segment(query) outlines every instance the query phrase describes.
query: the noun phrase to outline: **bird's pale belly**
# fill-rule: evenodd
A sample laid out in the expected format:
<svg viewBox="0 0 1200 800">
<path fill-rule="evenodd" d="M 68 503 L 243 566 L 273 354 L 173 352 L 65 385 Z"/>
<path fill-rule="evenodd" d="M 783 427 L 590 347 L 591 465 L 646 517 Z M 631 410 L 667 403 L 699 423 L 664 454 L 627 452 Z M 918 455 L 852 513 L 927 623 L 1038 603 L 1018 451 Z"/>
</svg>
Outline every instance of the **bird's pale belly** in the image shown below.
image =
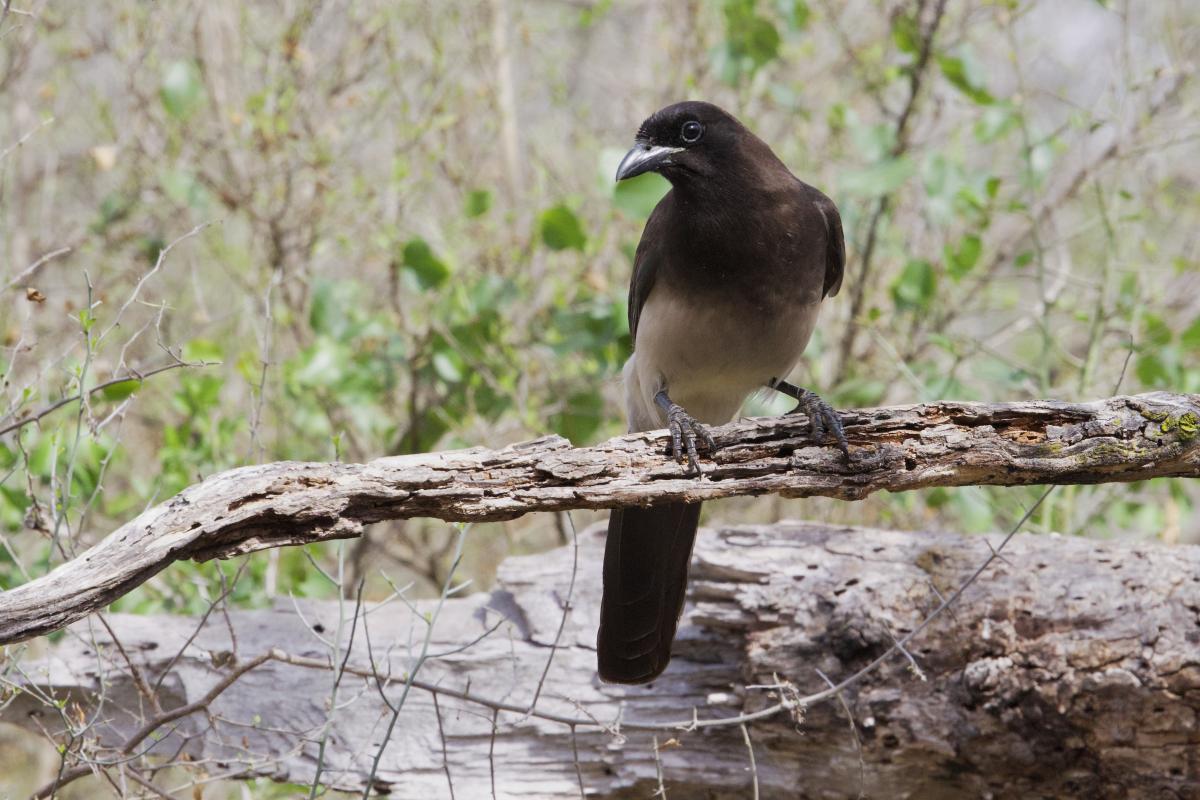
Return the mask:
<svg viewBox="0 0 1200 800">
<path fill-rule="evenodd" d="M 631 430 L 662 428 L 666 420 L 653 401 L 656 393 L 665 387 L 671 399 L 700 421 L 709 424 L 723 424 L 732 419 L 749 393 L 764 387 L 771 377 L 784 377 L 799 360 L 815 326 L 819 304 L 788 306 L 783 312 L 757 312 L 749 308 L 733 314 L 728 304 L 698 304 L 656 289 L 648 297 L 639 318 L 635 352 L 625 367 L 626 397 Z"/>
</svg>

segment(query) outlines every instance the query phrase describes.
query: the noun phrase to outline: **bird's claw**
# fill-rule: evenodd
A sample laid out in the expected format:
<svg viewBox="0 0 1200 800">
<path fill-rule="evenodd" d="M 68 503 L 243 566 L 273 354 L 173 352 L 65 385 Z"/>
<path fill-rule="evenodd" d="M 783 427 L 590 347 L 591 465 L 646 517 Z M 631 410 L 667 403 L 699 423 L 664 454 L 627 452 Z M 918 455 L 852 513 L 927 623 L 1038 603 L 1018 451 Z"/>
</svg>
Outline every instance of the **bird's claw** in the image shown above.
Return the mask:
<svg viewBox="0 0 1200 800">
<path fill-rule="evenodd" d="M 697 443 L 698 439 L 710 454 L 716 451 L 717 447 L 714 439 L 704 426 L 678 405 L 673 403 L 667 408 L 666 413 L 671 442 L 671 455 L 677 462 L 686 455 L 688 466 L 688 474 L 700 476 L 701 472 Z"/>
<path fill-rule="evenodd" d="M 843 425 L 837 411 L 818 395 L 810 391 L 803 390 L 803 394 L 798 399 L 798 404 L 790 413 L 803 412 L 810 420 L 810 437 L 815 441 L 822 441 L 830 432 L 834 437 L 838 447 L 848 462 L 851 458 Z"/>
</svg>

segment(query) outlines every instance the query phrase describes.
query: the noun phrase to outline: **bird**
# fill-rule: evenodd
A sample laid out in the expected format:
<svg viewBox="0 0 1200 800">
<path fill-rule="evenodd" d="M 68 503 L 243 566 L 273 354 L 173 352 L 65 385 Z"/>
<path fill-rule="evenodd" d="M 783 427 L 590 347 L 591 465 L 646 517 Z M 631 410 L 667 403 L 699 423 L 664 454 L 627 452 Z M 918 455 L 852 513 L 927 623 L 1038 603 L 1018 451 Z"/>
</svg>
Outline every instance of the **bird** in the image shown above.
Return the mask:
<svg viewBox="0 0 1200 800">
<path fill-rule="evenodd" d="M 636 250 L 628 297 L 628 319 L 634 349 L 622 371 L 629 432 L 668 429 L 673 459 L 687 462 L 687 474 L 701 476 L 700 452 L 714 453 L 718 447 L 707 427 L 729 423 L 749 395 L 765 388 L 792 396 L 809 420 L 811 437 L 820 442 L 831 436 L 847 460 L 851 457 L 840 417 L 818 394 L 783 380 L 798 363 L 813 332 L 822 301 L 839 293 L 846 259 L 841 219 L 832 199 L 793 175 L 766 143 L 725 110 L 704 101 L 686 101 L 666 106 L 644 120 L 615 174 L 618 182 L 652 171 L 664 176 L 671 186 L 649 216 Z M 635 684 L 652 682 L 667 666 L 684 600 L 689 564 L 700 515 L 700 502 L 671 502 L 614 509 L 609 519 L 603 564 L 603 591 L 597 643 L 599 677 L 605 682 Z"/>
</svg>

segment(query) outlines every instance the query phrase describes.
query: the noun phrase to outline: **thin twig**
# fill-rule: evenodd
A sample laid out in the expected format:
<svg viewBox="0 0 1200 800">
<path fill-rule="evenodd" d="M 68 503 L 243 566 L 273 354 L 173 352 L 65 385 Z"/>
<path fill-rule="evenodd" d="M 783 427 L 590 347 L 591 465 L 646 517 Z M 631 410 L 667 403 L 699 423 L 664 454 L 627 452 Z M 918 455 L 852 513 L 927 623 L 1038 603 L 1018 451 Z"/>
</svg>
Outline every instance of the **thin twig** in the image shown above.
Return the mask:
<svg viewBox="0 0 1200 800">
<path fill-rule="evenodd" d="M 358 622 L 362 608 L 362 601 L 365 577 L 360 577 L 356 593 L 356 599 L 349 638 L 345 649 L 345 653 L 336 670 L 333 684 L 330 694 L 328 715 L 321 731 L 317 760 L 308 800 L 316 800 L 320 779 L 324 766 L 324 760 L 328 739 L 332 728 L 337 705 L 338 690 L 345 672 L 352 650 Z M 335 657 L 337 648 L 341 646 L 341 630 L 343 623 L 341 607 L 343 593 L 339 584 L 339 619 L 332 652 Z M 339 546 L 339 576 L 344 566 L 344 547 Z"/>
<path fill-rule="evenodd" d="M 498 719 L 499 709 L 493 709 L 491 720 L 491 733 L 490 737 L 488 755 L 490 782 L 492 800 L 496 800 L 496 775 L 494 755 L 495 744 L 498 728 Z"/>
<path fill-rule="evenodd" d="M 55 117 L 50 117 L 45 119 L 36 127 L 32 129 L 22 136 L 12 145 L 0 152 L 0 162 L 14 151 L 24 145 L 26 141 L 43 128 L 55 121 Z M 0 25 L 2 25 L 5 17 L 9 11 L 9 0 L 6 0 L 3 15 L 0 15 Z"/>
<path fill-rule="evenodd" d="M 363 800 L 368 800 L 371 787 L 399 716 L 410 691 L 414 686 L 417 674 L 428 658 L 434 627 L 446 600 L 452 592 L 454 575 L 461 562 L 468 526 L 459 525 L 455 554 L 440 596 L 433 612 L 428 616 L 418 616 L 425 622 L 426 628 L 421 651 L 415 663 L 407 673 L 401 695 L 392 712 L 384 737 L 376 751 L 369 774 L 364 782 Z"/>
<path fill-rule="evenodd" d="M 889 629 L 885 625 L 885 630 L 894 643 L 899 647 L 899 651 L 904 655 L 910 664 L 910 668 L 913 673 L 920 681 L 927 682 L 927 677 L 912 654 L 902 645 L 898 641 Z"/>
<path fill-rule="evenodd" d="M 44 264 L 57 257 L 72 251 L 72 247 L 63 247 L 45 254 L 38 259 L 9 281 L 5 288 L 5 291 L 24 284 L 25 280 Z"/>
<path fill-rule="evenodd" d="M 120 377 L 95 385 L 86 392 L 82 392 L 59 400 L 33 414 L 24 417 L 0 429 L 0 435 L 6 434 L 42 419 L 60 408 L 88 397 L 115 385 L 132 381 L 142 382 L 149 377 L 171 370 L 184 367 L 191 368 L 211 366 L 219 362 L 183 362 L 177 361 L 145 371 L 133 371 Z"/>
<path fill-rule="evenodd" d="M 116 328 L 120 326 L 121 319 L 129 307 L 137 300 L 142 288 L 162 267 L 168 254 L 179 244 L 195 236 L 217 222 L 214 220 L 201 223 L 171 242 L 161 249 L 153 267 L 138 280 L 129 296 L 119 308 L 113 320 L 96 339 L 97 344 L 101 342 Z"/>
<path fill-rule="evenodd" d="M 875 263 L 875 256 L 882 221 L 888 212 L 893 198 L 893 194 L 885 194 L 878 199 L 868 223 L 865 245 L 862 250 L 859 272 L 853 285 L 851 298 L 850 319 L 841 339 L 837 364 L 832 383 L 837 386 L 846 377 L 854 354 L 854 349 L 860 328 L 860 320 Z M 899 115 L 894 127 L 894 142 L 890 155 L 893 160 L 905 155 L 909 148 L 908 132 L 930 62 L 936 36 L 944 16 L 947 0 L 938 0 L 932 19 L 924 30 L 917 60 L 909 70 L 909 90 L 906 102 Z M 927 0 L 920 0 L 915 16 L 919 25 Z"/>
<path fill-rule="evenodd" d="M 860 768 L 860 787 L 858 796 L 860 800 L 865 797 L 865 778 L 866 770 L 865 759 L 861 741 L 853 714 L 842 692 L 838 690 L 836 697 L 846 714 L 850 730 L 854 741 Z M 832 688 L 836 688 L 834 684 L 820 669 L 814 669 L 824 682 Z"/>
<path fill-rule="evenodd" d="M 752 781 L 752 796 L 753 800 L 759 800 L 759 784 L 756 761 L 753 746 L 747 726 L 744 723 L 740 725 L 741 732 L 748 752 Z"/>
<path fill-rule="evenodd" d="M 556 653 L 571 610 L 575 584 L 578 571 L 578 565 L 579 547 L 577 530 L 569 511 L 565 513 L 570 526 L 573 544 L 572 557 L 572 568 L 566 598 L 563 604 L 563 610 L 555 637 L 544 668 L 541 674 L 529 706 L 530 713 L 534 710 L 542 691 Z"/>
<path fill-rule="evenodd" d="M 441 744 L 443 767 L 447 778 L 450 800 L 455 800 L 454 788 L 449 765 L 447 744 L 437 692 L 431 694 L 438 726 L 438 731 Z"/>
<path fill-rule="evenodd" d="M 162 714 L 162 709 L 155 691 L 151 689 L 147 683 L 141 670 L 130 657 L 116 633 L 108 622 L 105 614 L 101 613 L 96 616 L 109 635 L 111 640 L 124 660 L 138 692 L 157 714 Z"/>
<path fill-rule="evenodd" d="M 192 632 L 163 668 L 151 691 L 156 698 L 163 682 L 191 644 L 203 629 L 212 611 L 224 602 L 249 564 L 249 561 L 243 561 L 239 566 L 233 581 L 223 588 L 221 594 L 210 603 L 193 628 Z M 233 635 L 232 625 L 229 623 L 229 629 L 233 651 L 236 652 L 236 640 Z"/>
<path fill-rule="evenodd" d="M 133 733 L 120 748 L 118 752 L 125 756 L 131 755 L 140 743 L 164 725 L 205 709 L 222 693 L 231 686 L 243 675 L 264 663 L 281 655 L 280 651 L 272 649 L 247 662 L 240 665 L 215 685 L 202 697 L 196 701 L 156 716 Z M 37 790 L 32 796 L 36 800 L 52 796 L 61 788 L 91 773 L 99 765 L 88 763 L 61 772 L 55 780 Z"/>
<path fill-rule="evenodd" d="M 656 771 L 657 787 L 653 797 L 660 798 L 667 800 L 667 794 L 664 779 L 664 775 L 660 751 L 660 747 L 657 735 L 653 737 L 652 742 Z"/>
<path fill-rule="evenodd" d="M 575 770 L 578 783 L 581 800 L 586 800 L 586 795 L 579 756 L 576 725 L 571 725 L 569 728 L 572 751 L 573 763 Z"/>
<path fill-rule="evenodd" d="M 122 771 L 126 774 L 136 783 L 142 786 L 153 794 L 165 800 L 174 800 L 171 795 L 158 788 L 149 780 L 140 775 L 139 771 L 127 765 L 122 765 Z"/>
</svg>

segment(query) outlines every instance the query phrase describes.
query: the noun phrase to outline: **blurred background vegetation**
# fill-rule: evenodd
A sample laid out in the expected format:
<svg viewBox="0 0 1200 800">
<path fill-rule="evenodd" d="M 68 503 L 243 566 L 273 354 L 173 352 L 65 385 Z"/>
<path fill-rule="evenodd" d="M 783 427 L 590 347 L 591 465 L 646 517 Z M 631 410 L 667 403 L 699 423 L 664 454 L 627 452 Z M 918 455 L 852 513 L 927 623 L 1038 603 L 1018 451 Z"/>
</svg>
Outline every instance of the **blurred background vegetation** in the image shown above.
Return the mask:
<svg viewBox="0 0 1200 800">
<path fill-rule="evenodd" d="M 1200 391 L 1200 120 L 1194 75 L 1200 7 L 1190 0 L 1001 0 L 949 3 L 944 0 L 455 0 L 351 3 L 320 0 L 68 3 L 4 0 L 0 14 L 0 252 L 6 291 L 0 306 L 0 589 L 43 574 L 149 506 L 224 468 L 279 459 L 349 460 L 474 445 L 495 446 L 555 431 L 582 445 L 622 432 L 618 371 L 630 348 L 624 296 L 640 227 L 666 186 L 653 175 L 614 187 L 610 176 L 641 120 L 660 106 L 689 97 L 726 106 L 764 138 L 797 174 L 836 198 L 847 228 L 849 271 L 795 379 L 844 407 L 937 399 L 1091 398 L 1149 390 Z M 175 565 L 118 603 L 118 610 L 201 612 L 234 577 L 233 601 L 244 606 L 336 591 L 312 563 L 352 585 L 367 577 L 367 598 L 390 591 L 382 573 L 425 594 L 442 582 L 454 539 L 445 523 L 418 520 L 377 526 L 360 541 L 256 554 L 239 563 Z M 796 516 L 891 527 L 992 532 L 1020 515 L 1032 491 L 971 488 L 876 497 L 856 504 L 762 498 L 708 504 L 708 515 L 741 522 Z M 1071 535 L 1200 541 L 1194 487 L 1168 482 L 1060 489 L 1039 509 L 1031 527 Z M 465 568 L 483 589 L 503 556 L 556 545 L 598 515 L 578 511 L 571 520 L 546 515 L 475 528 Z M 756 398 L 745 413 L 780 413 L 782 398 Z"/>
<path fill-rule="evenodd" d="M 1153 389 L 1200 392 L 1200 120 L 1193 72 L 1200 7 L 1188 0 L 1002 0 L 950 3 L 939 0 L 518 0 L 362 2 L 55 3 L 5 1 L 0 23 L 0 254 L 4 267 L 0 408 L 0 588 L 43 574 L 149 506 L 224 468 L 281 459 L 350 460 L 475 445 L 497 446 L 555 431 L 582 445 L 622 432 L 618 371 L 630 348 L 624 305 L 632 253 L 646 216 L 666 186 L 654 175 L 614 187 L 612 172 L 641 120 L 661 105 L 690 97 L 726 106 L 766 140 L 796 173 L 836 199 L 845 220 L 850 262 L 843 292 L 831 303 L 796 380 L 844 407 L 937 399 L 1094 398 Z M 427 593 L 443 579 L 454 537 L 443 522 L 380 524 L 360 541 L 250 555 L 233 592 L 236 603 L 261 605 L 282 594 L 327 596 L 334 590 L 309 561 L 386 594 L 382 571 Z M 797 516 L 892 527 L 995 531 L 1020 515 L 1031 491 L 970 488 L 876 497 L 856 504 L 762 498 L 709 504 L 708 515 L 743 522 Z M 1037 512 L 1032 528 L 1072 535 L 1198 541 L 1195 488 L 1168 482 L 1061 489 Z M 465 567 L 483 589 L 503 555 L 556 545 L 599 514 L 476 526 Z M 119 610 L 200 612 L 240 564 L 175 565 L 118 603 Z M 779 413 L 785 401 L 759 397 L 745 413 Z"/>
</svg>

